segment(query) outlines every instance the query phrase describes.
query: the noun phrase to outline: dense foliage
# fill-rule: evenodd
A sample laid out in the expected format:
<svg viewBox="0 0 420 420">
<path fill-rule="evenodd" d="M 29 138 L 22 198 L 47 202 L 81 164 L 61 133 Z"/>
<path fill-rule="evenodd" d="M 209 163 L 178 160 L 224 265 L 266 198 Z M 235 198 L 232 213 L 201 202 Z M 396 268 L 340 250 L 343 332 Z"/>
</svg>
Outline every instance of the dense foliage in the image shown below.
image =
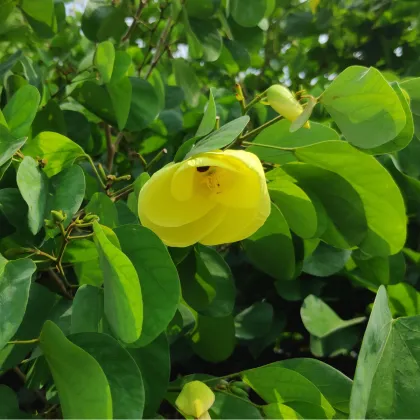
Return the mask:
<svg viewBox="0 0 420 420">
<path fill-rule="evenodd" d="M 60 0 L 0 0 L 0 418 L 328 418 L 420 418 L 420 251 L 419 247 L 420 153 L 419 3 L 414 0 L 94 0 L 83 2 Z M 158 231 L 141 225 L 138 211 L 139 194 L 152 175 L 171 162 L 182 163 L 203 153 L 221 149 L 251 151 L 263 162 L 272 210 L 262 227 L 242 241 L 211 246 L 200 243 L 183 247 L 167 247 Z M 165 196 L 157 195 L 148 212 L 173 210 Z"/>
</svg>

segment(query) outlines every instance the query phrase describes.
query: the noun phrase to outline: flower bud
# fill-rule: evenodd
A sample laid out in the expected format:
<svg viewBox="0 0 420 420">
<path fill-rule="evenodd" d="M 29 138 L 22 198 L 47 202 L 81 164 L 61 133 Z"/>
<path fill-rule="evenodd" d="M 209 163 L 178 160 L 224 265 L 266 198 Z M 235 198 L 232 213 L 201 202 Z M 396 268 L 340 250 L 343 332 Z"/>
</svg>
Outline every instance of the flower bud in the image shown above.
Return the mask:
<svg viewBox="0 0 420 420">
<path fill-rule="evenodd" d="M 266 92 L 266 100 L 268 103 L 274 110 L 287 119 L 292 122 L 298 118 L 302 113 L 304 109 L 300 103 L 296 99 L 290 90 L 285 87 L 281 85 L 277 84 L 278 85 L 272 85 Z M 305 128 L 309 128 L 309 123 L 307 122 L 304 126 Z"/>
<path fill-rule="evenodd" d="M 52 219 L 55 223 L 59 223 L 63 222 L 66 218 L 67 216 L 62 210 L 56 211 L 57 210 L 52 210 L 51 213 Z"/>
<path fill-rule="evenodd" d="M 248 398 L 248 393 L 244 390 L 236 386 L 230 386 L 230 388 L 229 388 L 232 393 L 233 394 L 239 397 L 244 398 Z"/>
<path fill-rule="evenodd" d="M 44 220 L 45 228 L 48 229 L 55 229 L 57 227 L 55 223 L 51 220 L 47 219 Z"/>
<path fill-rule="evenodd" d="M 87 213 L 84 218 L 79 222 L 82 223 L 89 223 L 100 220 L 99 219 L 99 216 L 96 216 L 98 215 L 91 213 Z"/>
</svg>

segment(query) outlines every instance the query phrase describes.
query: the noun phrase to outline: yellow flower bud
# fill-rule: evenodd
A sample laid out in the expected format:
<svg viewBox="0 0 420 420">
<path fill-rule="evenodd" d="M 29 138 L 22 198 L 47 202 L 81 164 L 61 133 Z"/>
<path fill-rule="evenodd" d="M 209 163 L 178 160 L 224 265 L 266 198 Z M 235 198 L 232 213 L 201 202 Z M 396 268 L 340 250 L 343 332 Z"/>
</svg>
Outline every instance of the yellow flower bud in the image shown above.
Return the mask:
<svg viewBox="0 0 420 420">
<path fill-rule="evenodd" d="M 175 404 L 182 413 L 188 416 L 192 416 L 196 419 L 209 419 L 211 418 L 208 411 L 214 403 L 215 399 L 215 396 L 212 390 L 205 384 L 199 381 L 193 381 L 184 385 L 182 390 L 176 399 Z"/>
<path fill-rule="evenodd" d="M 248 237 L 257 231 L 264 223 L 270 212 L 270 202 L 263 168 L 260 161 L 256 155 L 242 150 L 221 150 L 199 154 L 179 163 L 170 163 L 156 173 L 146 182 L 139 195 L 139 216 L 142 224 L 157 234 L 166 245 L 176 247 L 185 247 L 199 242 L 206 245 L 215 245 L 239 241 Z"/>
<path fill-rule="evenodd" d="M 293 122 L 295 120 L 301 115 L 304 109 L 300 103 L 296 99 L 290 90 L 285 87 L 281 85 L 277 84 L 278 85 L 272 85 L 266 92 L 266 100 L 271 107 L 277 112 L 288 120 Z M 309 121 L 303 126 L 309 129 Z"/>
</svg>

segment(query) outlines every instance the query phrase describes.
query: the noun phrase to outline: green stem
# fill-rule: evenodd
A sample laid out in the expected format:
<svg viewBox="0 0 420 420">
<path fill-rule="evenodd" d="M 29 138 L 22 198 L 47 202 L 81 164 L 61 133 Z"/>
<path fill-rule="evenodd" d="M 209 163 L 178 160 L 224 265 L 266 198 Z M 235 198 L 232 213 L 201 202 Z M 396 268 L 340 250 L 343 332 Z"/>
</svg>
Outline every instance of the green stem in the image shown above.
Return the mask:
<svg viewBox="0 0 420 420">
<path fill-rule="evenodd" d="M 280 115 L 265 123 L 259 127 L 249 132 L 242 136 L 238 137 L 237 142 L 236 140 L 235 145 L 239 145 L 243 143 L 246 140 L 258 134 L 266 128 L 267 128 L 272 125 L 281 120 L 285 117 Z"/>
<path fill-rule="evenodd" d="M 70 236 L 69 235 L 68 240 L 73 240 L 89 238 L 95 235 L 94 234 L 93 232 L 91 233 L 86 235 Z"/>
<path fill-rule="evenodd" d="M 106 188 L 106 186 L 102 179 L 102 178 L 97 169 L 91 157 L 87 154 L 84 155 L 80 157 L 82 158 L 86 158 L 89 162 L 94 172 L 95 173 L 100 184 L 105 190 Z"/>
<path fill-rule="evenodd" d="M 36 339 L 24 340 L 16 340 L 8 341 L 7 345 L 8 344 L 31 344 L 39 342 L 39 338 L 34 338 Z"/>
<path fill-rule="evenodd" d="M 294 152 L 295 150 L 295 148 L 282 147 L 258 143 L 252 142 L 248 142 L 246 141 L 241 143 L 244 146 L 254 146 L 267 148 L 284 151 L 289 151 Z"/>
<path fill-rule="evenodd" d="M 147 165 L 145 169 L 147 171 L 156 163 L 165 155 L 167 154 L 167 150 L 166 149 L 162 149 Z"/>
<path fill-rule="evenodd" d="M 249 109 L 257 103 L 261 101 L 264 97 L 266 93 L 266 91 L 264 91 L 264 92 L 258 95 L 251 101 L 246 105 L 244 110 L 246 114 L 249 110 Z"/>
<path fill-rule="evenodd" d="M 134 185 L 132 184 L 129 185 L 113 193 L 111 197 L 112 198 L 121 194 L 124 193 L 128 192 L 129 193 L 133 191 L 134 189 Z"/>
</svg>

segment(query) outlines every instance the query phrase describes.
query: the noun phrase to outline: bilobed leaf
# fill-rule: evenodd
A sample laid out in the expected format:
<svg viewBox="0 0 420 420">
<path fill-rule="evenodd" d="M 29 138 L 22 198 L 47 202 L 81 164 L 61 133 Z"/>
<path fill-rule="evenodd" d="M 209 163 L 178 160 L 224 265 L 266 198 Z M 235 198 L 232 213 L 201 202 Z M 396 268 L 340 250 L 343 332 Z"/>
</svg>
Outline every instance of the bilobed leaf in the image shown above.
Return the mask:
<svg viewBox="0 0 420 420">
<path fill-rule="evenodd" d="M 143 318 L 143 305 L 141 289 L 137 272 L 129 259 L 122 251 L 112 244 L 105 234 L 102 227 L 97 223 L 94 224 L 95 240 L 99 254 L 100 264 L 104 279 L 104 309 L 105 315 L 111 327 L 117 336 L 125 343 L 131 343 L 137 340 L 140 336 L 142 330 Z"/>
<path fill-rule="evenodd" d="M 395 254 L 402 249 L 406 238 L 406 220 L 404 203 L 400 191 L 390 175 L 373 157 L 355 149 L 349 143 L 338 141 L 330 141 L 296 149 L 295 154 L 298 159 L 336 173 L 349 182 L 359 195 L 362 201 L 369 229 L 367 235 L 359 246 L 366 253 L 376 256 L 383 256 Z M 389 223 L 390 219 L 394 223 Z"/>
<path fill-rule="evenodd" d="M 364 317 L 355 318 L 351 320 L 346 321 L 340 318 L 325 302 L 313 295 L 309 295 L 304 301 L 301 310 L 301 317 L 306 329 L 313 335 L 320 338 L 325 337 L 341 329 L 355 325 L 364 321 Z"/>
<path fill-rule="evenodd" d="M 420 78 L 414 78 L 409 80 L 405 81 L 400 84 L 400 88 L 407 92 L 410 98 L 410 106 L 413 116 L 414 126 L 416 138 L 420 140 Z"/>
<path fill-rule="evenodd" d="M 91 355 L 100 365 L 108 381 L 111 393 L 113 404 L 113 418 L 120 419 L 129 419 L 142 418 L 145 398 L 142 376 L 139 368 L 127 350 L 122 347 L 115 339 L 108 335 L 95 332 L 86 332 L 70 335 L 69 340 Z"/>
<path fill-rule="evenodd" d="M 393 320 L 388 305 L 388 301 L 385 287 L 381 286 L 378 291 L 363 341 L 357 364 L 350 404 L 350 418 L 411 418 L 416 416 L 420 406 L 417 396 L 420 388 L 419 383 L 416 379 L 420 373 L 419 335 L 418 330 L 419 316 L 410 317 Z"/>
<path fill-rule="evenodd" d="M 109 93 L 113 107 L 115 111 L 115 116 L 117 121 L 118 129 L 123 130 L 127 122 L 129 116 L 132 96 L 132 85 L 128 77 L 123 77 L 116 82 L 112 82 L 107 85 L 107 89 Z"/>
<path fill-rule="evenodd" d="M 235 316 L 236 337 L 245 340 L 252 340 L 256 338 L 261 337 L 268 333 L 271 327 L 273 320 L 273 309 L 272 305 L 266 302 L 257 302 L 244 310 Z"/>
<path fill-rule="evenodd" d="M 406 117 L 403 106 L 397 94 L 377 69 L 358 66 L 352 66 L 343 71 L 324 92 L 320 100 L 339 127 L 348 141 L 358 147 L 368 149 L 382 145 L 392 140 L 399 134 L 406 124 Z"/>
<path fill-rule="evenodd" d="M 84 198 L 86 186 L 85 177 L 84 173 L 81 167 L 77 165 L 73 165 L 51 178 L 51 195 L 48 204 L 49 210 L 62 210 L 67 216 L 63 223 L 67 226 L 71 221 L 73 216 L 79 209 Z"/>
<path fill-rule="evenodd" d="M 230 4 L 230 12 L 234 20 L 240 25 L 246 27 L 250 27 L 257 26 L 260 21 L 264 16 L 266 11 L 267 5 L 267 0 L 253 0 L 252 2 L 245 0 L 232 0 Z"/>
<path fill-rule="evenodd" d="M 7 262 L 1 271 L 0 278 L 0 296 L 2 319 L 0 326 L 0 348 L 1 350 L 14 335 L 18 329 L 23 319 L 28 301 L 31 278 L 36 269 L 35 263 L 28 259 L 21 259 Z"/>
<path fill-rule="evenodd" d="M 22 321 L 12 340 L 30 340 L 39 336 L 43 324 L 47 318 L 53 307 L 56 302 L 56 294 L 50 292 L 47 288 L 36 283 L 32 283 L 29 292 L 29 297 Z M 18 344 L 7 344 L 0 352 L 0 369 L 5 370 L 12 368 L 21 362 L 30 351 L 38 344 L 36 343 L 22 345 Z M 10 302 L 14 304 L 15 300 Z"/>
<path fill-rule="evenodd" d="M 115 59 L 113 67 L 112 75 L 110 80 L 111 84 L 119 82 L 121 79 L 128 75 L 128 72 L 132 63 L 131 56 L 125 51 L 115 51 Z"/>
<path fill-rule="evenodd" d="M 279 208 L 283 214 L 291 230 L 299 236 L 303 238 L 310 238 L 314 236 L 317 231 L 318 223 L 316 209 L 308 196 L 298 185 L 283 178 L 271 182 L 268 185 L 271 199 Z"/>
<path fill-rule="evenodd" d="M 404 110 L 406 118 L 406 123 L 404 127 L 396 137 L 392 140 L 380 146 L 367 150 L 373 154 L 377 154 L 392 153 L 404 149 L 412 141 L 414 133 L 414 128 L 413 115 L 410 109 L 410 106 L 400 87 L 397 82 L 391 84 L 392 87 L 397 94 L 400 100 Z"/>
<path fill-rule="evenodd" d="M 98 70 L 101 76 L 104 83 L 109 83 L 111 79 L 114 66 L 115 58 L 115 50 L 113 44 L 109 41 L 104 41 L 97 46 L 94 58 L 94 63 Z"/>
<path fill-rule="evenodd" d="M 249 121 L 249 116 L 242 116 L 226 124 L 219 129 L 210 134 L 198 142 L 189 153 L 186 154 L 185 159 L 201 153 L 203 153 L 220 149 L 232 143 L 242 132 L 245 128 Z"/>
<path fill-rule="evenodd" d="M 137 225 L 125 225 L 119 227 L 115 230 L 123 251 L 132 262 L 139 278 L 142 290 L 144 319 L 141 338 L 134 345 L 142 347 L 152 342 L 164 331 L 176 312 L 180 299 L 181 290 L 178 274 L 167 249 L 156 235 L 147 228 Z"/>
<path fill-rule="evenodd" d="M 71 333 L 96 332 L 100 332 L 100 325 L 103 315 L 104 298 L 103 289 L 88 285 L 83 285 L 78 288 L 73 301 L 71 321 Z"/>
<path fill-rule="evenodd" d="M 27 137 L 16 139 L 9 131 L 5 126 L 0 124 L 0 166 L 6 164 L 21 147 L 26 143 Z"/>
<path fill-rule="evenodd" d="M 195 136 L 200 137 L 208 135 L 214 129 L 216 121 L 216 107 L 213 94 L 210 89 L 209 96 L 209 100 L 204 114 L 199 127 L 198 128 Z"/>
<path fill-rule="evenodd" d="M 295 254 L 291 234 L 287 223 L 283 215 L 276 205 L 272 204 L 270 215 L 263 226 L 254 234 L 242 242 L 247 256 L 250 260 L 258 269 L 279 280 L 291 280 L 295 272 Z"/>
<path fill-rule="evenodd" d="M 47 161 L 44 171 L 49 176 L 55 175 L 65 168 L 70 166 L 74 163 L 75 159 L 85 154 L 82 148 L 77 144 L 65 136 L 52 132 L 42 132 L 28 142 L 23 149 L 23 153 L 34 158 L 38 157 Z"/>
<path fill-rule="evenodd" d="M 303 271 L 312 275 L 322 277 L 328 277 L 342 270 L 349 259 L 351 255 L 351 250 L 339 249 L 321 242 L 319 244 L 309 257 L 304 262 Z"/>
<path fill-rule="evenodd" d="M 159 104 L 159 98 L 153 86 L 145 80 L 134 77 L 129 78 L 132 88 L 130 110 L 127 121 L 124 128 L 130 131 L 139 131 L 146 127 L 156 118 L 160 111 Z"/>
<path fill-rule="evenodd" d="M 173 67 L 176 80 L 178 86 L 182 88 L 185 94 L 185 98 L 189 105 L 193 107 L 197 106 L 198 104 L 200 92 L 200 86 L 199 81 L 193 69 L 185 60 L 180 58 L 173 60 Z"/>
<path fill-rule="evenodd" d="M 17 174 L 17 183 L 20 192 L 28 207 L 28 225 L 30 230 L 34 235 L 38 233 L 42 227 L 44 222 L 44 215 L 47 203 L 48 193 L 48 181 L 47 177 L 36 161 L 27 155 L 19 166 Z"/>
<path fill-rule="evenodd" d="M 313 404 L 319 407 L 323 410 L 325 418 L 330 419 L 334 416 L 335 410 L 317 387 L 311 381 L 301 374 L 295 371 L 274 365 L 270 365 L 245 371 L 242 376 L 244 381 L 262 398 L 268 403 L 281 403 L 286 404 L 294 402 L 302 402 Z"/>
<path fill-rule="evenodd" d="M 214 363 L 224 361 L 233 353 L 235 346 L 235 333 L 234 320 L 232 315 L 217 318 L 202 316 L 204 315 L 197 314 L 195 330 L 194 329 L 190 338 L 191 340 L 191 346 L 195 353 L 203 359 Z"/>
<path fill-rule="evenodd" d="M 291 123 L 287 120 L 280 120 L 280 121 L 266 128 L 252 140 L 257 144 L 262 144 L 289 148 L 290 147 L 299 147 L 330 140 L 339 140 L 338 133 L 332 129 L 322 124 L 312 122 L 309 129 L 302 128 L 294 132 L 290 132 Z M 251 145 L 246 150 L 255 154 L 263 161 L 282 164 L 295 160 L 294 155 L 287 151 Z"/>
<path fill-rule="evenodd" d="M 92 197 L 90 201 L 86 207 L 86 212 L 90 212 L 99 216 L 99 220 L 101 224 L 108 227 L 112 229 L 117 226 L 118 222 L 118 214 L 115 205 L 111 199 L 105 194 L 101 192 L 96 192 Z"/>
<path fill-rule="evenodd" d="M 165 395 L 169 383 L 170 373 L 170 365 L 169 344 L 165 333 L 162 334 L 145 347 L 137 348 L 129 348 L 127 349 L 140 369 L 142 376 L 144 385 L 145 395 L 144 418 L 152 418 L 158 409 L 162 400 Z"/>
<path fill-rule="evenodd" d="M 65 418 L 96 418 L 113 419 L 113 414 L 111 393 L 109 383 L 99 363 L 88 353 L 67 339 L 59 327 L 50 321 L 46 321 L 40 334 L 40 345 L 53 376 L 60 400 L 62 412 Z"/>
<path fill-rule="evenodd" d="M 18 90 L 7 104 L 3 110 L 3 114 L 7 122 L 11 134 L 16 138 L 20 138 L 27 135 L 30 127 L 35 117 L 40 100 L 40 95 L 38 90 L 32 85 L 25 85 Z"/>
</svg>

